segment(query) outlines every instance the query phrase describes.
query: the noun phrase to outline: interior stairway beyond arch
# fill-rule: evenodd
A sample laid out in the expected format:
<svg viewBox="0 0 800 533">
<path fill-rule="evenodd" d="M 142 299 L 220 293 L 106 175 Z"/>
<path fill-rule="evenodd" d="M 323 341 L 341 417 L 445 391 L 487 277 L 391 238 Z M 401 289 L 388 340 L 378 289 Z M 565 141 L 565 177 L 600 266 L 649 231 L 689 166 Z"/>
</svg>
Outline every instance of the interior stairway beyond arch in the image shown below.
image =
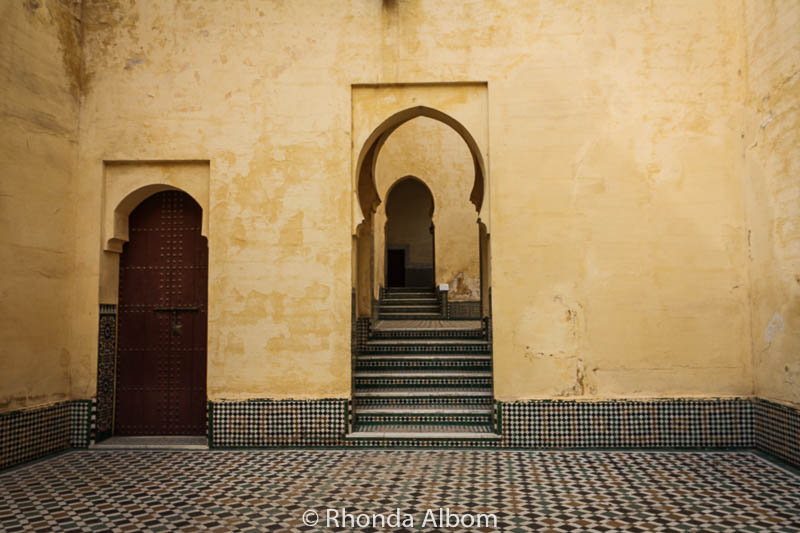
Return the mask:
<svg viewBox="0 0 800 533">
<path fill-rule="evenodd" d="M 440 304 L 434 288 L 390 288 L 383 290 L 379 306 L 379 319 L 371 329 L 366 343 L 358 350 L 354 367 L 354 381 L 352 430 L 348 439 L 405 440 L 488 440 L 501 438 L 495 432 L 492 380 L 492 355 L 487 323 L 477 320 L 441 320 Z"/>
</svg>

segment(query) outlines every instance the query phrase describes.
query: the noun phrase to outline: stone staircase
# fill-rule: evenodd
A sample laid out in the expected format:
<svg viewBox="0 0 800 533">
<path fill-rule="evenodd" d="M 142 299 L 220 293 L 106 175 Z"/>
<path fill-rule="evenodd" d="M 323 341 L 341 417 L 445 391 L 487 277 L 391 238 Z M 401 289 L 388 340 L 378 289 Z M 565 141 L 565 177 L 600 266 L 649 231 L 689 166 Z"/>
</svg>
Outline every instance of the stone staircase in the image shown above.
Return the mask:
<svg viewBox="0 0 800 533">
<path fill-rule="evenodd" d="M 379 305 L 379 319 L 370 330 L 366 343 L 358 350 L 354 367 L 353 417 L 349 439 L 368 439 L 402 441 L 439 440 L 483 440 L 500 438 L 494 431 L 494 404 L 492 388 L 492 356 L 487 327 L 479 320 L 441 320 L 438 298 L 433 288 L 384 289 Z"/>
<path fill-rule="evenodd" d="M 382 289 L 381 299 L 379 303 L 379 319 L 387 319 L 392 320 L 403 319 L 407 320 L 416 319 L 438 319 L 441 315 L 441 306 L 434 288 L 388 288 Z"/>
</svg>

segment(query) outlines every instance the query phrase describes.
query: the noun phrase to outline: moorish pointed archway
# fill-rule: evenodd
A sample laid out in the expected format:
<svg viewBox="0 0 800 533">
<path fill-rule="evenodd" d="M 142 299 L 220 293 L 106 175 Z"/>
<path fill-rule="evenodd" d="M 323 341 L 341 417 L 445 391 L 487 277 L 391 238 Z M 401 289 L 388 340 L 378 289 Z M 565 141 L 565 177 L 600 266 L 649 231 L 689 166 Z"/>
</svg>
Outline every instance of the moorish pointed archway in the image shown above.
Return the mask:
<svg viewBox="0 0 800 533">
<path fill-rule="evenodd" d="M 490 323 L 478 298 L 484 296 L 482 275 L 488 275 L 488 260 L 481 260 L 481 253 L 488 253 L 486 228 L 465 204 L 470 202 L 479 212 L 483 201 L 484 168 L 477 147 L 468 132 L 450 117 L 429 108 L 417 107 L 387 119 L 369 138 L 358 160 L 358 199 L 364 218 L 357 227 L 354 243 L 354 278 L 356 289 L 356 339 L 353 363 L 352 424 L 347 438 L 371 441 L 391 441 L 399 445 L 430 441 L 498 440 L 494 409 Z M 451 317 L 447 295 L 452 272 L 439 266 L 439 259 L 448 265 L 463 264 L 467 267 L 454 280 L 472 279 L 476 300 L 471 302 L 474 316 Z M 470 178 L 470 158 L 475 176 L 470 196 L 463 180 Z M 446 230 L 440 233 L 448 246 L 439 247 L 439 221 Z M 454 238 L 450 233 L 470 235 L 465 239 Z M 462 258 L 448 260 L 448 251 Z M 456 130 L 460 139 L 440 123 Z M 414 125 L 400 127 L 414 119 Z M 465 140 L 468 151 L 459 142 Z"/>
</svg>

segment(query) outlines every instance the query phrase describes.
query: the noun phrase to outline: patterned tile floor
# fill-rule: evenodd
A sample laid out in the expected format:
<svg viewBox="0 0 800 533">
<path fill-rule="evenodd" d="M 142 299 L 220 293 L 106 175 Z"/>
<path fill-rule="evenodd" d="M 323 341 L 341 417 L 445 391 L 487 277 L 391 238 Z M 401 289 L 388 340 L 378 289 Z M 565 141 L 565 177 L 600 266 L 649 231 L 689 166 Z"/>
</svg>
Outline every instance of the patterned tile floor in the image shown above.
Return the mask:
<svg viewBox="0 0 800 533">
<path fill-rule="evenodd" d="M 0 474 L 0 531 L 328 531 L 555 531 L 800 531 L 800 478 L 749 452 L 712 453 L 668 452 L 597 452 L 341 450 L 229 451 L 89 451 L 71 452 Z M 452 525 L 478 520 L 491 525 L 491 513 L 496 517 L 497 527 L 470 528 L 439 523 L 446 518 L 448 508 Z M 372 529 L 373 513 L 394 516 L 399 508 L 400 528 L 391 517 L 385 528 Z M 306 511 L 316 512 L 319 520 L 313 527 L 302 524 Z M 328 522 L 327 508 L 335 509 L 330 516 L 341 520 Z M 342 517 L 342 506 L 351 518 Z"/>
</svg>

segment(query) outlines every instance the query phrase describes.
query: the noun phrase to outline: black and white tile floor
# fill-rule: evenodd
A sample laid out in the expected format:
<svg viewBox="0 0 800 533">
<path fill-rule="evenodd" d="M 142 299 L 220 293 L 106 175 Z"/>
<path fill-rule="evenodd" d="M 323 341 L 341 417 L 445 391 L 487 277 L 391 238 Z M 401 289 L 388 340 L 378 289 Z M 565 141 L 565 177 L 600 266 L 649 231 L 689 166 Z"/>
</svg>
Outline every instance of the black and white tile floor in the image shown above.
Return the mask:
<svg viewBox="0 0 800 533">
<path fill-rule="evenodd" d="M 476 530 L 429 523 L 423 526 L 427 510 L 449 509 L 455 515 L 495 514 L 499 531 L 521 532 L 534 531 L 800 531 L 800 477 L 748 452 L 559 452 L 455 450 L 362 450 L 210 451 L 93 450 L 74 451 L 0 474 L 0 531 L 326 531 L 327 509 L 345 510 L 356 519 L 361 515 L 402 513 L 407 528 L 385 527 L 386 531 L 457 531 Z M 320 519 L 315 526 L 303 525 L 303 514 L 313 510 Z M 377 531 L 356 526 L 329 530 Z"/>
</svg>

